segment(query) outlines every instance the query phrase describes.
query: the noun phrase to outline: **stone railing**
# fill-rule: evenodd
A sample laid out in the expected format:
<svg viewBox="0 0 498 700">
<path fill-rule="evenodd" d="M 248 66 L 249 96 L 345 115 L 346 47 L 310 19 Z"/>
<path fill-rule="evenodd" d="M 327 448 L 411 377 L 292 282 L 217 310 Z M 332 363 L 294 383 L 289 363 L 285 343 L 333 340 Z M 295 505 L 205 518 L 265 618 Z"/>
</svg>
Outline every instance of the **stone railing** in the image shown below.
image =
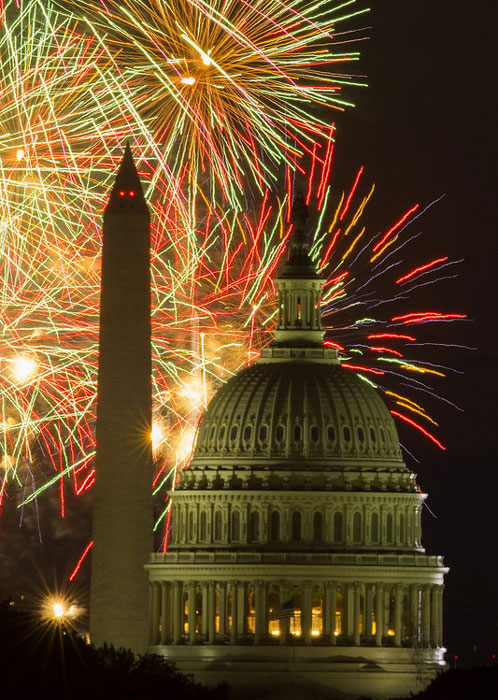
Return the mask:
<svg viewBox="0 0 498 700">
<path fill-rule="evenodd" d="M 443 556 L 415 554 L 347 554 L 321 553 L 251 552 L 225 552 L 221 551 L 207 552 L 179 552 L 157 553 L 151 554 L 149 564 L 278 564 L 296 564 L 358 566 L 378 566 L 387 567 L 391 566 L 428 567 L 444 567 Z"/>
</svg>

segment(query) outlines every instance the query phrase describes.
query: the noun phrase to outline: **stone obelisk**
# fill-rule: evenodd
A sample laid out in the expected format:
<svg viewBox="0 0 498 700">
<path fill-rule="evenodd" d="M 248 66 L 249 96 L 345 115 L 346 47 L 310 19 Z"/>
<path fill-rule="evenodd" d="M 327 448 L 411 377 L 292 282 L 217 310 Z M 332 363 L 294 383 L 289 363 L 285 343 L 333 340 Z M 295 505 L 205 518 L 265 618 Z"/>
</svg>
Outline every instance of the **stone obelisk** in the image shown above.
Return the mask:
<svg viewBox="0 0 498 700">
<path fill-rule="evenodd" d="M 143 191 L 130 149 L 127 145 L 104 213 L 100 313 L 98 392 L 96 439 L 96 481 L 94 490 L 90 617 L 90 634 L 92 642 L 99 645 L 105 642 L 143 654 L 147 644 L 148 622 L 148 584 L 144 566 L 152 547 L 152 515 L 151 366 L 150 217 Z"/>
</svg>

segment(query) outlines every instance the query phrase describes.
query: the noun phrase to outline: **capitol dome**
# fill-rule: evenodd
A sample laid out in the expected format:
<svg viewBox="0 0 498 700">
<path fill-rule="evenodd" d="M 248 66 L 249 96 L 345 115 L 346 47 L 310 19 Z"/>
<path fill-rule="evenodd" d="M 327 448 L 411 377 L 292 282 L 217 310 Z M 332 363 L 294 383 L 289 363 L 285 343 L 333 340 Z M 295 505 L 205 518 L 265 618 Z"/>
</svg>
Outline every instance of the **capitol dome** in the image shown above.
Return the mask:
<svg viewBox="0 0 498 700">
<path fill-rule="evenodd" d="M 289 669 L 307 697 L 399 697 L 421 690 L 445 664 L 442 640 L 442 597 L 445 569 L 442 557 L 427 555 L 422 545 L 421 513 L 425 497 L 402 458 L 395 422 L 377 390 L 350 367 L 342 366 L 336 350 L 324 345 L 320 311 L 322 280 L 310 257 L 302 215 L 291 238 L 289 258 L 276 280 L 279 302 L 277 326 L 274 339 L 255 364 L 239 372 L 215 393 L 201 421 L 191 465 L 182 472 L 171 493 L 170 536 L 167 551 L 152 555 L 148 568 L 151 586 L 151 651 L 177 663 L 180 669 L 209 684 L 229 681 L 238 700 L 267 697 L 269 685 L 277 693 L 289 691 Z"/>
<path fill-rule="evenodd" d="M 221 466 L 236 460 L 239 464 L 272 460 L 272 464 L 279 468 L 294 467 L 300 463 L 303 468 L 320 464 L 327 469 L 371 469 L 407 471 L 401 457 L 397 433 L 392 417 L 376 390 L 359 378 L 354 371 L 342 368 L 335 359 L 325 364 L 297 361 L 267 363 L 261 361 L 234 376 L 215 394 L 208 407 L 201 423 L 192 466 L 213 465 L 213 460 Z"/>
</svg>

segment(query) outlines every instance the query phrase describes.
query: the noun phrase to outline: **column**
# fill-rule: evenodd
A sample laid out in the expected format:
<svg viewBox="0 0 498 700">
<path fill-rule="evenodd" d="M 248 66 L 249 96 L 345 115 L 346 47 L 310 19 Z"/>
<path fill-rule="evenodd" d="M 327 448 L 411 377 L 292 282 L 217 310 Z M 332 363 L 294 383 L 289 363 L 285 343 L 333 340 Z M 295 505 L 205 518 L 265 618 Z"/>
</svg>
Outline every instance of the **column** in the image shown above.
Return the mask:
<svg viewBox="0 0 498 700">
<path fill-rule="evenodd" d="M 443 644 L 443 597 L 444 585 L 438 585 L 438 596 L 439 600 L 438 611 L 438 617 L 437 646 L 442 648 Z"/>
<path fill-rule="evenodd" d="M 207 605 L 208 613 L 208 641 L 211 645 L 215 642 L 216 632 L 215 633 L 216 605 L 216 585 L 214 581 L 210 581 L 208 584 L 208 607 Z"/>
<path fill-rule="evenodd" d="M 265 623 L 266 619 L 266 585 L 264 581 L 258 580 L 255 585 L 255 644 L 260 644 L 262 641 L 266 633 L 266 627 Z"/>
<path fill-rule="evenodd" d="M 323 619 L 322 623 L 323 627 L 323 633 L 327 638 L 331 633 L 331 623 L 332 623 L 330 611 L 331 611 L 331 590 L 330 583 L 325 582 L 324 585 L 324 604 Z"/>
<path fill-rule="evenodd" d="M 233 580 L 230 584 L 231 596 L 231 616 L 232 620 L 231 629 L 231 638 L 230 642 L 232 645 L 236 645 L 238 641 L 237 625 L 238 613 L 238 582 Z"/>
<path fill-rule="evenodd" d="M 207 639 L 208 629 L 208 583 L 204 581 L 201 584 L 202 610 L 202 623 L 200 631 L 205 641 Z"/>
<path fill-rule="evenodd" d="M 394 626 L 395 637 L 394 638 L 395 646 L 400 647 L 402 644 L 401 636 L 402 632 L 402 617 L 403 595 L 403 587 L 401 584 L 397 584 L 395 590 L 395 603 Z"/>
<path fill-rule="evenodd" d="M 376 646 L 382 646 L 383 631 L 384 623 L 384 583 L 377 583 L 376 586 L 375 609 L 376 613 L 376 629 L 375 642 Z"/>
<path fill-rule="evenodd" d="M 152 619 L 151 642 L 152 645 L 156 645 L 160 642 L 159 629 L 160 607 L 161 596 L 161 592 L 160 585 L 157 581 L 152 584 Z"/>
<path fill-rule="evenodd" d="M 279 626 L 280 632 L 279 643 L 282 645 L 286 645 L 289 637 L 290 631 L 290 618 L 281 618 L 279 621 Z M 280 581 L 280 606 L 288 600 L 289 594 L 289 585 L 287 581 Z"/>
<path fill-rule="evenodd" d="M 414 646 L 418 645 L 419 639 L 420 622 L 419 619 L 419 588 L 418 584 L 412 584 L 410 588 L 410 637 L 411 645 Z"/>
<path fill-rule="evenodd" d="M 426 647 L 430 646 L 430 585 L 424 585 L 422 592 L 422 644 Z"/>
<path fill-rule="evenodd" d="M 182 635 L 182 619 L 183 615 L 182 606 L 182 597 L 183 587 L 182 582 L 176 580 L 173 584 L 173 644 L 180 644 Z"/>
<path fill-rule="evenodd" d="M 330 585 L 330 607 L 328 615 L 330 620 L 330 624 L 331 642 L 334 646 L 337 642 L 336 625 L 337 595 L 337 583 L 333 581 Z"/>
<path fill-rule="evenodd" d="M 237 609 L 238 613 L 237 618 L 237 632 L 239 640 L 244 639 L 246 631 L 246 587 L 245 583 L 239 581 L 237 589 L 238 602 Z"/>
<path fill-rule="evenodd" d="M 438 586 L 434 585 L 431 588 L 431 593 L 432 603 L 431 608 L 430 641 L 431 647 L 437 647 L 438 626 L 439 614 L 438 605 L 439 601 L 437 591 Z"/>
<path fill-rule="evenodd" d="M 345 601 L 345 615 L 346 621 L 345 634 L 349 637 L 354 637 L 354 586 L 350 583 L 346 583 L 348 584 L 344 584 L 343 589 L 345 588 L 344 603 Z"/>
<path fill-rule="evenodd" d="M 195 644 L 196 640 L 196 621 L 197 591 L 196 583 L 191 580 L 188 584 L 188 620 L 189 640 L 189 644 Z"/>
<path fill-rule="evenodd" d="M 366 584 L 365 603 L 364 631 L 365 639 L 367 643 L 370 643 L 372 637 L 373 597 L 373 588 L 371 583 Z"/>
<path fill-rule="evenodd" d="M 171 638 L 171 621 L 172 623 L 171 614 L 171 588 L 170 584 L 166 582 L 161 582 L 161 626 L 160 643 L 163 645 L 169 642 Z"/>
<path fill-rule="evenodd" d="M 312 629 L 312 596 L 313 590 L 311 581 L 306 581 L 304 584 L 303 607 L 301 615 L 302 636 L 305 644 L 310 645 L 312 641 L 311 633 Z"/>
<path fill-rule="evenodd" d="M 218 586 L 219 602 L 219 636 L 221 641 L 225 641 L 225 638 L 227 630 L 227 623 L 226 586 L 226 582 L 220 582 Z"/>
<path fill-rule="evenodd" d="M 353 642 L 355 646 L 360 646 L 360 619 L 361 597 L 361 582 L 354 582 L 354 593 L 353 616 Z"/>
</svg>

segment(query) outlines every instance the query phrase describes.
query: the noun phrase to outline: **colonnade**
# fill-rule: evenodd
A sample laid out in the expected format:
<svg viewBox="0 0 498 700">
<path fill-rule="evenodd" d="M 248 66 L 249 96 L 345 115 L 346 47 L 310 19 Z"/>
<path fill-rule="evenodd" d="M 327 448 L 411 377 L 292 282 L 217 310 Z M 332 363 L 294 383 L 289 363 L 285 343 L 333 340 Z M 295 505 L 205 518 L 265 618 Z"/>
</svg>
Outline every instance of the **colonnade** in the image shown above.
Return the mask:
<svg viewBox="0 0 498 700">
<path fill-rule="evenodd" d="M 434 648 L 442 646 L 442 605 L 443 585 L 435 584 L 378 582 L 373 583 L 328 581 L 318 585 L 310 580 L 297 584 L 291 581 L 268 582 L 263 580 L 247 581 L 173 581 L 150 582 L 150 645 L 210 643 L 246 644 L 291 643 L 308 644 L 398 646 Z M 282 603 L 292 601 L 290 617 L 280 617 Z"/>
</svg>

